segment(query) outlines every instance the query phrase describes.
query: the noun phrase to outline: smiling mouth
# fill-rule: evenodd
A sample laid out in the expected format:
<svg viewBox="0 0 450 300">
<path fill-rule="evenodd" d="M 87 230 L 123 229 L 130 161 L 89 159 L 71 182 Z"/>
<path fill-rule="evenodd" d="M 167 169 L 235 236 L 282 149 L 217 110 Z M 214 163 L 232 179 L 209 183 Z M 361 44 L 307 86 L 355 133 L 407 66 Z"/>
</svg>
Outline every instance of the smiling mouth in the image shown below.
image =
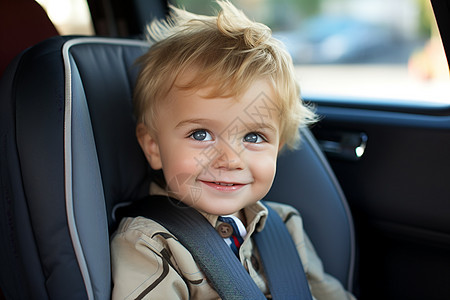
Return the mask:
<svg viewBox="0 0 450 300">
<path fill-rule="evenodd" d="M 238 190 L 246 185 L 247 184 L 239 183 L 230 183 L 224 182 L 204 181 L 199 181 L 201 182 L 207 186 L 219 191 L 234 191 Z"/>
<path fill-rule="evenodd" d="M 212 182 L 215 184 L 225 186 L 234 186 L 235 184 L 234 183 L 230 183 L 216 182 Z"/>
</svg>

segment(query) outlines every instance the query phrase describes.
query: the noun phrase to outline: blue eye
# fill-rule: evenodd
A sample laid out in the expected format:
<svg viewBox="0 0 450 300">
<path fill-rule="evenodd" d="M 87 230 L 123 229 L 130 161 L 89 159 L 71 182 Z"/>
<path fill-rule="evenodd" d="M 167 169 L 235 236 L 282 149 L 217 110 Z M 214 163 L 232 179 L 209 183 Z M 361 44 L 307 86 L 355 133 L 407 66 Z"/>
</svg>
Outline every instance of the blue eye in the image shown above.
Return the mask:
<svg viewBox="0 0 450 300">
<path fill-rule="evenodd" d="M 246 134 L 244 137 L 244 142 L 253 143 L 261 143 L 265 141 L 265 139 L 259 134 L 253 132 Z"/>
<path fill-rule="evenodd" d="M 203 130 L 197 130 L 191 133 L 190 137 L 197 141 L 208 141 L 212 140 L 211 134 L 207 132 L 209 131 Z"/>
</svg>

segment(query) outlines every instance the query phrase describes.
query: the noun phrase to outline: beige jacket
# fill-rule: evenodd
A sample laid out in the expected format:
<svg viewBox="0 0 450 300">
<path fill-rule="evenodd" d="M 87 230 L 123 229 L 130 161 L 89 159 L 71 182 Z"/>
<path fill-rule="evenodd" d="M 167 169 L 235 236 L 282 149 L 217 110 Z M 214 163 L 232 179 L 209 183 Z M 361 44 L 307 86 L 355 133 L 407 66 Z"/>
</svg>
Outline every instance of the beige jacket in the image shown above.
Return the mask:
<svg viewBox="0 0 450 300">
<path fill-rule="evenodd" d="M 111 241 L 112 263 L 112 272 L 114 285 L 112 299 L 219 299 L 218 294 L 209 284 L 188 250 L 164 227 L 152 220 L 141 217 L 135 218 L 125 218 L 120 224 Z M 354 299 L 352 295 L 346 292 L 337 280 L 324 272 L 321 262 L 308 238 L 304 232 L 301 217 L 295 209 L 287 205 L 267 202 L 283 219 L 296 245 L 303 264 L 314 299 Z M 271 298 L 262 266 L 256 249 L 251 238 L 252 234 L 263 229 L 267 214 L 267 209 L 259 202 L 243 210 L 247 221 L 247 234 L 240 248 L 239 253 L 241 262 L 257 285 L 267 298 Z M 220 223 L 216 215 L 204 215 L 213 227 L 217 227 Z"/>
</svg>

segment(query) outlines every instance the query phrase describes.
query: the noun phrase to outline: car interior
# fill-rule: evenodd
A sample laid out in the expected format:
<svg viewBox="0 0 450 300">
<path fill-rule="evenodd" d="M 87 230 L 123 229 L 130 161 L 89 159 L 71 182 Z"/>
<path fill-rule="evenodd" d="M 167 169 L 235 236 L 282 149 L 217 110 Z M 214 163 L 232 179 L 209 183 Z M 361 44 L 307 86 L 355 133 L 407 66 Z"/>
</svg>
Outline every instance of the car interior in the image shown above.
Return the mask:
<svg viewBox="0 0 450 300">
<path fill-rule="evenodd" d="M 168 11 L 168 1 L 87 1 L 96 33 L 92 36 L 57 34 L 45 10 L 33 0 L 1 2 L 0 128 L 1 132 L 0 181 L 1 185 L 0 210 L 0 299 L 109 299 L 112 289 L 109 240 L 119 221 L 115 216 L 115 209 L 122 204 L 138 200 L 147 195 L 153 174 L 136 140 L 132 103 L 133 89 L 138 70 L 135 62 L 151 45 L 143 39 L 142 29 L 151 18 L 164 18 Z M 285 152 L 280 155 L 274 185 L 265 199 L 291 204 L 301 212 L 305 229 L 328 272 L 359 299 L 447 299 L 450 294 L 450 155 L 450 103 L 391 101 L 368 101 L 363 99 L 304 96 L 316 109 L 321 118 L 311 129 L 301 129 L 302 143 L 298 150 Z M 431 1 L 445 51 L 450 49 L 450 6 L 438 0 Z"/>
</svg>

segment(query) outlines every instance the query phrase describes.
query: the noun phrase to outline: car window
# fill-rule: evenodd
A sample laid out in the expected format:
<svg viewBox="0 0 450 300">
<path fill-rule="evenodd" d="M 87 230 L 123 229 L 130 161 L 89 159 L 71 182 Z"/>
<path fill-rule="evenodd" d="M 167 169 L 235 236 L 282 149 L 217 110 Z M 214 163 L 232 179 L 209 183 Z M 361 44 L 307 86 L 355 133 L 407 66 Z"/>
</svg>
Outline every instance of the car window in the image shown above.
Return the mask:
<svg viewBox="0 0 450 300">
<path fill-rule="evenodd" d="M 60 35 L 94 35 L 94 30 L 88 6 L 86 0 L 36 0 L 46 11 L 53 24 L 54 24 Z"/>
<path fill-rule="evenodd" d="M 293 58 L 302 90 L 303 97 L 313 99 L 354 99 L 358 101 L 376 99 L 390 101 L 428 101 L 450 103 L 450 83 L 448 66 L 429 0 L 238 0 L 231 1 L 254 20 L 262 22 L 271 28 L 275 37 L 283 41 Z M 197 13 L 212 14 L 217 5 L 211 0 L 208 6 L 205 0 L 176 0 L 177 4 Z"/>
</svg>

